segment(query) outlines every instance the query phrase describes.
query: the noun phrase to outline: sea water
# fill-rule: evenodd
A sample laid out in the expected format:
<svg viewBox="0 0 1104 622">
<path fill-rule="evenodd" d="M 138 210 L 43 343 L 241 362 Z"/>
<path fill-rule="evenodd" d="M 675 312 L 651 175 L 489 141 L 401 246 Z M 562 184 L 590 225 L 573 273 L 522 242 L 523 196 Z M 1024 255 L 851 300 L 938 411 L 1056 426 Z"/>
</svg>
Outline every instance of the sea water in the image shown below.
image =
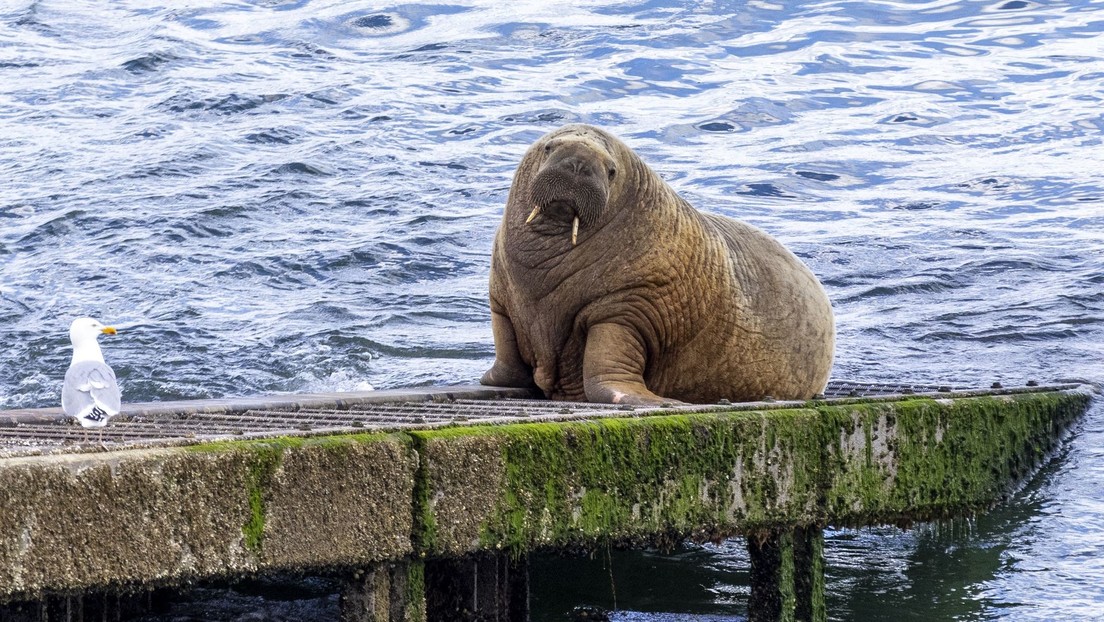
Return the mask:
<svg viewBox="0 0 1104 622">
<path fill-rule="evenodd" d="M 175 3 L 30 0 L 0 4 L 0 408 L 55 406 L 68 357 L 69 320 L 87 314 L 121 329 L 101 342 L 128 402 L 475 382 L 494 357 L 486 292 L 490 249 L 514 168 L 531 141 L 565 122 L 592 122 L 620 136 L 693 205 L 763 227 L 797 253 L 822 280 L 834 304 L 838 329 L 835 378 L 979 385 L 1104 379 L 1104 3 L 1021 0 L 636 2 L 457 1 L 434 4 L 291 0 Z M 828 530 L 829 615 L 836 620 L 1080 620 L 1104 617 L 1104 411 L 1098 401 L 1051 464 L 1004 506 L 970 521 L 903 529 Z M 533 559 L 534 620 L 562 620 L 575 605 L 606 608 L 620 621 L 733 620 L 746 616 L 747 560 L 740 539 L 675 552 L 596 552 L 594 559 Z M 336 619 L 334 584 L 309 577 L 288 586 L 248 583 L 182 592 L 161 620 Z"/>
</svg>

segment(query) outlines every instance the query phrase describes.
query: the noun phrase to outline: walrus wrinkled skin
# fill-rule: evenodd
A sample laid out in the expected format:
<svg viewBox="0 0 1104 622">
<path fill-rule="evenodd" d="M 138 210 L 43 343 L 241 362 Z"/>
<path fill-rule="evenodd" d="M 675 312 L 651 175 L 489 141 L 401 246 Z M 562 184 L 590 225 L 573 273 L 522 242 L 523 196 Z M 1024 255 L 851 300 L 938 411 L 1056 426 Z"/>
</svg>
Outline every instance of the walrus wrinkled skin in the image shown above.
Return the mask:
<svg viewBox="0 0 1104 622">
<path fill-rule="evenodd" d="M 570 124 L 545 135 L 529 148 L 515 173 L 502 223 L 495 238 L 490 278 L 490 300 L 496 360 L 480 381 L 489 386 L 538 387 L 550 399 L 652 405 L 675 401 L 710 403 L 720 400 L 807 399 L 824 389 L 832 364 L 835 332 L 831 305 L 819 281 L 799 259 L 762 230 L 729 218 L 699 212 L 682 199 L 625 144 L 600 128 Z"/>
</svg>

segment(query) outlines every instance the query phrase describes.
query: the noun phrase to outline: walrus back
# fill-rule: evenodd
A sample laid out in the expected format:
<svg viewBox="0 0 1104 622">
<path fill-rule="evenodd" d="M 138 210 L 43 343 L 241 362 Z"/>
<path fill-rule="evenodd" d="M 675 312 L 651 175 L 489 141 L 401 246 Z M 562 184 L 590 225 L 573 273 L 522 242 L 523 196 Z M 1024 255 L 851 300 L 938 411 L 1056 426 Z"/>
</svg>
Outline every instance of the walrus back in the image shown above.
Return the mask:
<svg viewBox="0 0 1104 622">
<path fill-rule="evenodd" d="M 727 246 L 732 261 L 733 281 L 739 289 L 739 300 L 733 301 L 758 319 L 756 331 L 774 355 L 766 375 L 775 375 L 775 380 L 766 382 L 768 394 L 779 399 L 806 399 L 822 391 L 828 380 L 834 355 L 834 319 L 830 301 L 822 285 L 812 272 L 800 259 L 773 237 L 752 225 L 720 215 L 701 213 L 704 222 Z"/>
</svg>

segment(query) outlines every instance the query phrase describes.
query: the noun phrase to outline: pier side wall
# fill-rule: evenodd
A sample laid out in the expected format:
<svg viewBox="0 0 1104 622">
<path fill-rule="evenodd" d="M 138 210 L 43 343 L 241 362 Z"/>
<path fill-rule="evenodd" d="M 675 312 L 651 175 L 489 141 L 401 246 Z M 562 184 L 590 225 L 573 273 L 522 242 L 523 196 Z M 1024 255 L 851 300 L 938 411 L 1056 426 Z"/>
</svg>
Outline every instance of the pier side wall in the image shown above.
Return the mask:
<svg viewBox="0 0 1104 622">
<path fill-rule="evenodd" d="M 789 410 L 694 414 L 594 420 L 586 422 L 457 428 L 412 434 L 426 465 L 422 486 L 428 506 L 423 547 L 433 555 L 452 555 L 488 549 L 508 549 L 521 552 L 532 548 L 586 546 L 603 539 L 626 544 L 650 544 L 668 538 L 672 544 L 688 535 L 704 538 L 772 525 L 817 523 L 820 519 L 818 480 L 822 451 L 817 412 L 811 408 Z"/>
<path fill-rule="evenodd" d="M 918 399 L 819 406 L 818 411 L 827 450 L 822 467 L 822 510 L 825 521 L 836 526 L 863 526 L 875 524 L 902 524 L 973 515 L 990 508 L 1031 475 L 1050 456 L 1073 423 L 1088 407 L 1092 395 L 1078 391 L 986 396 L 955 399 Z"/>
<path fill-rule="evenodd" d="M 190 580 L 251 573 L 264 570 L 364 566 L 376 561 L 401 558 L 411 553 L 411 501 L 417 457 L 406 437 L 389 435 L 356 435 L 315 439 L 294 438 L 201 445 L 182 448 L 46 456 L 0 460 L 0 598 L 29 599 L 47 592 L 60 593 L 148 584 L 176 584 Z"/>
<path fill-rule="evenodd" d="M 1056 391 L 1004 396 L 822 402 L 773 409 L 598 418 L 577 421 L 453 427 L 391 434 L 378 433 L 206 443 L 188 447 L 0 458 L 0 600 L 32 600 L 44 595 L 143 585 L 172 585 L 194 580 L 280 570 L 338 571 L 412 560 L 458 558 L 467 554 L 509 552 L 518 557 L 538 548 L 588 548 L 603 542 L 629 546 L 674 544 L 684 538 L 713 539 L 740 533 L 755 537 L 806 527 L 903 523 L 972 514 L 991 506 L 1035 469 L 1089 404 L 1089 395 L 1079 391 Z"/>
<path fill-rule="evenodd" d="M 1051 393 L 948 399 L 922 398 L 834 405 L 810 403 L 808 408 L 605 419 L 569 423 L 466 427 L 411 433 L 424 462 L 419 474 L 418 547 L 431 555 L 448 556 L 484 550 L 510 550 L 520 553 L 537 548 L 587 547 L 606 541 L 630 546 L 674 544 L 686 537 L 703 540 L 735 534 L 765 533 L 794 526 L 898 524 L 972 514 L 990 507 L 1039 465 L 1090 401 L 1086 393 Z"/>
</svg>

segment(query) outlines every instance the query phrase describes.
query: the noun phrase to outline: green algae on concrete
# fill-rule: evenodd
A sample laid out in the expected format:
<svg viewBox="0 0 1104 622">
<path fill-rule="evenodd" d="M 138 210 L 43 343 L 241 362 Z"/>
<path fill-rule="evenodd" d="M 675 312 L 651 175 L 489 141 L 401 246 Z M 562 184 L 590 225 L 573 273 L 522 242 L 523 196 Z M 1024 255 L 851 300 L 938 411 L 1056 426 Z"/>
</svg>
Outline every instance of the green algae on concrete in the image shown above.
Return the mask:
<svg viewBox="0 0 1104 622">
<path fill-rule="evenodd" d="M 254 450 L 250 460 L 249 477 L 247 481 L 247 491 L 249 502 L 250 514 L 246 523 L 242 526 L 243 542 L 247 550 L 259 556 L 264 538 L 265 514 L 264 492 L 270 486 L 272 478 L 280 464 L 282 450 L 279 445 L 271 444 L 258 444 Z"/>
<path fill-rule="evenodd" d="M 469 427 L 445 428 L 429 435 L 418 432 L 411 433 L 413 444 L 420 458 L 420 468 L 415 478 L 414 515 L 417 528 L 411 539 L 420 553 L 449 551 L 463 553 L 480 549 L 478 535 L 486 512 L 493 508 L 504 485 L 504 467 L 497 437 L 464 433 Z M 451 494 L 442 494 L 447 489 Z"/>
<path fill-rule="evenodd" d="M 421 561 L 410 561 L 405 564 L 406 573 L 405 580 L 405 596 L 406 609 L 402 622 L 426 622 L 425 564 Z"/>
<path fill-rule="evenodd" d="M 518 554 L 537 547 L 590 547 L 605 540 L 629 545 L 674 543 L 685 537 L 702 539 L 812 525 L 897 523 L 972 514 L 997 502 L 1010 487 L 1023 479 L 1056 444 L 1065 429 L 1088 406 L 1089 395 L 1076 391 L 948 399 L 860 400 L 850 403 L 811 402 L 804 408 L 662 415 L 577 422 L 464 427 L 411 433 L 422 460 L 415 514 L 423 531 L 414 536 L 424 554 L 449 556 L 481 550 L 509 549 Z"/>
<path fill-rule="evenodd" d="M 1032 472 L 1050 454 L 1069 425 L 1086 409 L 1091 396 L 1080 392 L 1051 392 L 947 399 L 915 399 L 817 407 L 826 429 L 837 434 L 828 445 L 824 499 L 825 518 L 835 524 L 861 525 L 921 521 L 972 514 L 990 507 Z"/>
<path fill-rule="evenodd" d="M 304 549 L 300 542 L 325 535 L 327 549 L 354 564 L 388 558 L 375 556 L 380 551 L 409 551 L 410 494 L 416 461 L 407 436 L 386 434 L 353 434 L 337 436 L 296 437 L 216 443 L 186 448 L 193 452 L 243 455 L 250 467 L 243 493 L 249 504 L 249 513 L 241 528 L 244 548 L 256 555 L 261 564 L 277 560 L 310 562 L 318 553 Z M 336 490 L 342 494 L 313 496 L 311 490 Z M 365 539 L 373 541 L 372 547 L 362 546 Z M 307 533 L 316 529 L 321 530 L 319 534 Z"/>
<path fill-rule="evenodd" d="M 821 448 L 816 433 L 816 410 L 790 409 L 770 412 L 705 413 L 620 419 L 600 419 L 583 423 L 524 424 L 414 432 L 428 471 L 430 508 L 436 534 L 429 549 L 432 554 L 454 554 L 478 550 L 507 548 L 520 553 L 534 547 L 577 546 L 607 540 L 627 543 L 669 540 L 672 544 L 685 536 L 720 537 L 740 528 L 765 527 L 795 521 L 808 525 L 819 518 L 816 501 Z M 456 450 L 462 447 L 478 448 L 478 465 L 471 460 L 472 452 Z M 466 520 L 451 518 L 462 513 Z"/>
</svg>

